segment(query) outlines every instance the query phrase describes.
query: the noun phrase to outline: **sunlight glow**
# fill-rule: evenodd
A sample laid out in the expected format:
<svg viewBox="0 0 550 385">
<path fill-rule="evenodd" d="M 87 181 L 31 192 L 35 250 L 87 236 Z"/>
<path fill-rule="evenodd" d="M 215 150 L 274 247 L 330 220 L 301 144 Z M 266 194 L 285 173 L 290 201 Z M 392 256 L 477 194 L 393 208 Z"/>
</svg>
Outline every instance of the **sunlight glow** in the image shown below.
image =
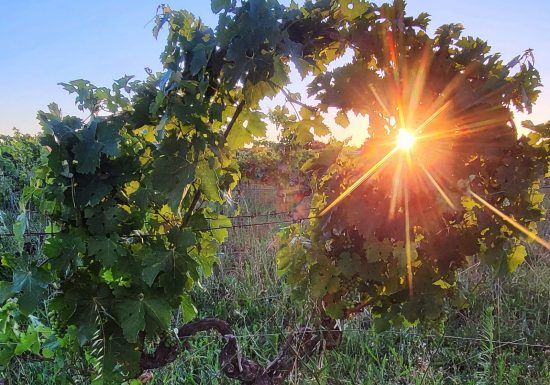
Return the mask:
<svg viewBox="0 0 550 385">
<path fill-rule="evenodd" d="M 418 162 L 419 165 L 426 175 L 427 177 L 440 194 L 447 204 L 454 210 L 456 210 L 456 207 L 445 192 L 425 166 L 420 162 Z"/>
<path fill-rule="evenodd" d="M 543 239 L 525 227 L 520 224 L 511 217 L 503 213 L 495 207 L 486 201 L 474 192 L 470 190 L 469 193 L 478 201 L 497 215 L 503 219 L 512 226 L 524 234 L 530 239 L 535 241 L 550 251 L 550 242 Z"/>
<path fill-rule="evenodd" d="M 415 141 L 415 136 L 409 131 L 403 128 L 398 130 L 400 131 L 399 132 L 397 138 L 397 147 L 398 147 L 403 150 L 407 150 L 411 148 Z"/>
<path fill-rule="evenodd" d="M 406 188 L 404 189 L 405 201 L 405 247 L 407 267 L 407 277 L 409 293 L 409 297 L 412 298 L 414 294 L 413 284 L 412 261 L 411 239 L 410 236 L 410 219 L 409 202 L 408 189 Z"/>
<path fill-rule="evenodd" d="M 355 182 L 349 187 L 341 194 L 320 213 L 319 216 L 323 216 L 326 214 L 349 195 L 376 172 L 396 151 L 399 147 L 395 147 L 378 162 L 374 165 L 367 171 Z"/>
</svg>

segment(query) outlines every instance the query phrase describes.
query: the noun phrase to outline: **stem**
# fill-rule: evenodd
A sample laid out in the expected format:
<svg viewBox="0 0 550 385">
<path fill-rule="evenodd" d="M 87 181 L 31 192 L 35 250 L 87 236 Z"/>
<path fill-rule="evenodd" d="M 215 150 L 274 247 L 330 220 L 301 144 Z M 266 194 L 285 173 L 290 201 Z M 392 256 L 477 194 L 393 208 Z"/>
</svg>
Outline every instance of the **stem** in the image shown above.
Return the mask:
<svg viewBox="0 0 550 385">
<path fill-rule="evenodd" d="M 306 104 L 300 101 L 295 98 L 287 91 L 282 87 L 281 86 L 280 90 L 283 95 L 287 100 L 289 102 L 292 104 L 296 104 L 307 109 L 312 112 L 317 112 L 317 108 Z M 270 84 L 274 87 L 276 86 L 273 82 L 269 81 Z"/>
<path fill-rule="evenodd" d="M 224 133 L 224 139 L 228 139 L 227 138 L 230 132 L 235 124 L 245 105 L 245 99 L 241 100 L 237 106 L 234 114 Z"/>
<path fill-rule="evenodd" d="M 245 105 L 245 100 L 243 99 L 238 104 L 230 122 L 229 123 L 223 135 L 224 139 L 227 139 L 228 136 L 236 122 L 239 116 L 243 110 Z M 198 187 L 194 194 L 193 199 L 184 217 L 184 224 L 187 224 L 195 209 L 199 201 L 200 195 L 200 191 Z"/>
</svg>

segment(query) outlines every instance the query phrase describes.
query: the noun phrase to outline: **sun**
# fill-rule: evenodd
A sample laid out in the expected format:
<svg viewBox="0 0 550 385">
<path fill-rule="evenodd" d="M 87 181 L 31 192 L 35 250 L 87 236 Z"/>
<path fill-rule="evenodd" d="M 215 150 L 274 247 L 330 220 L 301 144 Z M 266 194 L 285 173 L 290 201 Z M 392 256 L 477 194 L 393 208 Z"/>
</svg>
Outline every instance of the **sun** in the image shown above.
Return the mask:
<svg viewBox="0 0 550 385">
<path fill-rule="evenodd" d="M 413 134 L 409 131 L 407 129 L 401 128 L 398 133 L 397 140 L 397 147 L 403 150 L 409 150 L 415 142 L 415 138 Z"/>
</svg>

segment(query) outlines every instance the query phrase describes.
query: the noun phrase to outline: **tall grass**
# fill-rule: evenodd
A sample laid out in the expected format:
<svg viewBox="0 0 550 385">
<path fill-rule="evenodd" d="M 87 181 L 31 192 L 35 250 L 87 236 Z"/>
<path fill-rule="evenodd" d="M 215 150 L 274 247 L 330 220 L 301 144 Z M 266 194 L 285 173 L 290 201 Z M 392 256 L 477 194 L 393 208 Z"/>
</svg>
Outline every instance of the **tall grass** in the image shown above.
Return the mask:
<svg viewBox="0 0 550 385">
<path fill-rule="evenodd" d="M 515 274 L 499 278 L 488 268 L 475 266 L 460 274 L 460 283 L 468 297 L 469 307 L 459 312 L 450 312 L 444 336 L 414 328 L 374 333 L 368 313 L 344 324 L 344 334 L 340 346 L 297 363 L 288 383 L 292 385 L 326 385 L 353 384 L 392 385 L 472 385 L 485 384 L 508 385 L 550 385 L 550 258 L 540 251 L 531 255 Z M 288 333 L 296 327 L 307 323 L 309 311 L 291 301 L 287 284 L 276 275 L 275 256 L 277 245 L 275 234 L 281 225 L 265 225 L 232 229 L 222 254 L 221 263 L 213 276 L 205 280 L 192 294 L 201 317 L 213 316 L 230 321 L 237 335 L 244 355 L 265 364 L 277 354 L 278 347 Z M 222 375 L 218 359 L 221 343 L 219 335 L 206 333 L 189 338 L 188 348 L 176 362 L 154 373 L 153 384 L 238 384 Z M 278 211 L 276 189 L 263 185 L 244 186 L 234 198 L 239 200 L 242 215 L 263 214 Z M 6 377 L 9 384 L 56 384 L 48 364 L 20 361 Z M 240 219 L 245 223 L 268 222 L 286 218 L 280 215 Z M 180 318 L 175 314 L 174 323 Z"/>
<path fill-rule="evenodd" d="M 450 314 L 443 336 L 415 329 L 393 330 L 382 333 L 373 332 L 368 312 L 345 324 L 344 337 L 339 347 L 298 363 L 288 382 L 294 385 L 317 384 L 361 384 L 386 385 L 491 384 L 502 385 L 533 384 L 550 385 L 550 347 L 530 346 L 523 344 L 550 345 L 550 259 L 543 254 L 533 255 L 515 274 L 502 278 L 497 278 L 490 269 L 478 265 L 460 274 L 460 284 L 468 295 L 470 306 L 465 310 Z M 289 331 L 307 321 L 307 309 L 303 309 L 290 301 L 289 290 L 284 281 L 276 277 L 275 258 L 277 225 L 237 228 L 232 230 L 217 274 L 206 281 L 193 295 L 202 316 L 215 316 L 229 320 L 235 329 L 246 355 L 260 362 L 267 362 L 275 356 L 278 345 Z M 159 372 L 155 384 L 195 383 L 200 384 L 232 384 L 236 383 L 221 376 L 217 360 L 220 345 L 216 335 L 194 336 L 189 351 L 170 367 Z M 264 185 L 252 185 L 241 189 L 240 202 L 242 215 L 260 214 L 277 210 L 275 191 Z M 267 217 L 247 219 L 247 221 L 265 222 Z"/>
</svg>

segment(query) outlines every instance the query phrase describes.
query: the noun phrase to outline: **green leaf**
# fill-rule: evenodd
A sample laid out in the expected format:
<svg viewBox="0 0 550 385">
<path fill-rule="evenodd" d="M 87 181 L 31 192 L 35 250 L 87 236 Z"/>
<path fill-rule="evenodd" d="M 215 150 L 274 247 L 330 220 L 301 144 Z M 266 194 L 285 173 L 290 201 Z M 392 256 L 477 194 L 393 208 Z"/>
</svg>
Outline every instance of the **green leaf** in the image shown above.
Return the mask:
<svg viewBox="0 0 550 385">
<path fill-rule="evenodd" d="M 196 170 L 196 175 L 199 180 L 200 178 L 200 190 L 205 196 L 207 200 L 223 203 L 223 199 L 220 195 L 220 191 L 218 185 L 218 181 L 216 172 L 214 168 L 210 166 L 206 160 L 203 160 L 198 163 Z M 218 167 L 219 167 L 219 162 L 216 162 Z M 215 158 L 211 160 L 216 161 Z"/>
<path fill-rule="evenodd" d="M 14 224 L 13 225 L 13 231 L 15 235 L 16 240 L 21 241 L 22 241 L 24 235 L 27 228 L 28 222 L 26 212 L 23 212 L 18 215 Z"/>
<path fill-rule="evenodd" d="M 51 359 L 55 356 L 55 352 L 51 349 L 47 348 L 43 348 L 41 353 L 42 357 L 46 358 L 47 359 Z"/>
<path fill-rule="evenodd" d="M 123 382 L 120 369 L 124 370 L 128 377 L 137 377 L 139 374 L 139 364 L 140 354 L 138 344 L 129 343 L 120 335 L 117 334 L 107 338 L 104 355 L 102 362 L 103 366 L 103 374 L 107 384 L 119 384 Z"/>
<path fill-rule="evenodd" d="M 337 0 L 340 5 L 340 10 L 346 19 L 352 20 L 361 16 L 369 10 L 370 4 L 367 0 Z"/>
<path fill-rule="evenodd" d="M 389 240 L 386 239 L 382 242 L 367 242 L 365 246 L 366 248 L 366 253 L 367 261 L 370 262 L 386 261 L 391 254 L 393 247 Z"/>
<path fill-rule="evenodd" d="M 101 150 L 105 155 L 113 157 L 120 155 L 119 144 L 121 140 L 120 131 L 122 127 L 123 123 L 122 119 L 112 118 L 100 122 L 97 126 L 97 141 L 101 144 L 102 148 Z"/>
<path fill-rule="evenodd" d="M 15 293 L 19 293 L 20 294 L 18 302 L 21 310 L 24 314 L 29 314 L 33 312 L 45 291 L 50 280 L 48 273 L 40 269 L 34 269 L 30 271 L 14 271 L 11 290 Z"/>
<path fill-rule="evenodd" d="M 335 275 L 336 271 L 332 271 L 327 267 L 320 266 L 318 263 L 311 268 L 310 277 L 311 293 L 313 297 L 318 298 L 322 297 L 326 294 L 335 292 L 339 289 L 340 285 L 340 279 Z"/>
<path fill-rule="evenodd" d="M 108 237 L 96 237 L 90 240 L 88 247 L 88 252 L 92 255 L 96 256 L 100 260 L 104 267 L 108 268 L 113 266 L 116 262 L 119 256 L 124 253 L 124 249 L 119 245 L 120 239 L 115 235 Z"/>
<path fill-rule="evenodd" d="M 238 149 L 251 142 L 256 138 L 265 137 L 267 128 L 265 121 L 263 121 L 264 116 L 265 115 L 258 111 L 243 110 L 232 129 L 227 138 L 227 143 L 230 149 Z"/>
<path fill-rule="evenodd" d="M 173 229 L 168 233 L 168 238 L 175 246 L 178 251 L 182 253 L 186 252 L 188 248 L 196 244 L 197 240 L 194 232 L 189 229 Z"/>
<path fill-rule="evenodd" d="M 89 207 L 84 210 L 84 215 L 90 232 L 95 235 L 104 235 L 114 233 L 116 233 L 119 225 L 127 216 L 126 212 L 120 208 L 114 205 L 114 202 L 109 202 L 95 207 Z"/>
<path fill-rule="evenodd" d="M 76 188 L 74 197 L 75 203 L 81 206 L 96 206 L 108 194 L 113 190 L 113 185 L 107 183 L 98 176 L 96 175 L 91 175 L 91 176 L 79 178 L 79 184 Z"/>
<path fill-rule="evenodd" d="M 0 304 L 2 304 L 13 295 L 12 287 L 12 283 L 7 281 L 0 281 Z"/>
<path fill-rule="evenodd" d="M 336 124 L 337 124 L 343 127 L 343 128 L 347 128 L 349 126 L 350 122 L 346 112 L 339 110 L 336 115 L 335 120 Z"/>
<path fill-rule="evenodd" d="M 442 279 L 439 279 L 433 283 L 433 285 L 441 287 L 443 289 L 449 289 L 456 286 L 456 283 L 452 284 L 447 282 Z"/>
<path fill-rule="evenodd" d="M 225 9 L 229 8 L 231 4 L 231 0 L 212 0 L 211 3 L 211 9 L 213 13 L 218 13 L 224 9 Z"/>
<path fill-rule="evenodd" d="M 380 317 L 374 318 L 373 323 L 374 330 L 378 333 L 380 333 L 387 330 L 391 327 L 390 321 L 384 316 Z"/>
<path fill-rule="evenodd" d="M 191 297 L 186 293 L 185 293 L 181 295 L 180 307 L 182 311 L 183 315 L 183 319 L 185 323 L 189 322 L 193 319 L 195 318 L 198 313 L 198 312 L 192 301 Z"/>
<path fill-rule="evenodd" d="M 13 357 L 15 353 L 15 349 L 16 345 L 15 343 L 11 344 L 0 345 L 0 367 L 5 367 L 10 362 Z"/>
<path fill-rule="evenodd" d="M 508 272 L 514 272 L 524 261 L 527 255 L 526 247 L 522 245 L 515 245 L 510 251 L 507 257 L 507 268 Z"/>
<path fill-rule="evenodd" d="M 74 157 L 77 162 L 76 170 L 80 173 L 85 174 L 91 174 L 95 172 L 99 166 L 100 162 L 100 156 L 103 146 L 101 143 L 94 141 L 87 141 L 76 144 L 73 148 Z"/>
<path fill-rule="evenodd" d="M 179 158 L 175 159 L 170 157 L 162 157 L 155 160 L 153 165 L 154 169 L 153 174 L 153 184 L 156 189 L 166 192 L 171 208 L 175 213 L 178 209 L 184 193 L 187 189 L 189 184 L 195 180 L 196 165 L 184 159 Z"/>
<path fill-rule="evenodd" d="M 171 250 L 167 250 L 169 251 L 151 252 L 148 253 L 143 261 L 142 279 L 147 285 L 151 286 L 156 278 L 160 272 L 167 271 L 171 271 L 175 261 L 175 251 Z"/>
<path fill-rule="evenodd" d="M 125 338 L 130 342 L 137 342 L 138 333 L 145 329 L 145 308 L 143 305 L 143 300 L 137 299 L 129 299 L 129 298 L 116 305 L 115 310 L 116 314 L 124 333 Z"/>
<path fill-rule="evenodd" d="M 86 244 L 82 238 L 83 235 L 74 230 L 69 232 L 65 232 L 58 234 L 54 237 L 47 240 L 44 247 L 44 253 L 48 258 L 53 268 L 55 269 L 65 276 L 72 272 L 72 269 L 75 269 L 82 264 L 82 255 L 84 255 L 86 251 Z"/>
<path fill-rule="evenodd" d="M 34 354 L 39 354 L 40 348 L 40 342 L 38 333 L 34 327 L 30 327 L 27 331 L 21 335 L 20 339 L 15 349 L 15 354 L 18 355 L 28 351 Z"/>
<path fill-rule="evenodd" d="M 192 58 L 190 64 L 190 71 L 193 76 L 197 75 L 206 65 L 208 61 L 208 58 L 205 45 L 199 44 L 193 49 L 193 53 Z"/>
<path fill-rule="evenodd" d="M 276 91 L 272 85 L 268 82 L 262 81 L 255 83 L 248 81 L 243 89 L 243 93 L 245 98 L 246 104 L 251 107 L 256 107 L 261 100 L 266 97 L 272 97 L 276 95 Z"/>
</svg>

